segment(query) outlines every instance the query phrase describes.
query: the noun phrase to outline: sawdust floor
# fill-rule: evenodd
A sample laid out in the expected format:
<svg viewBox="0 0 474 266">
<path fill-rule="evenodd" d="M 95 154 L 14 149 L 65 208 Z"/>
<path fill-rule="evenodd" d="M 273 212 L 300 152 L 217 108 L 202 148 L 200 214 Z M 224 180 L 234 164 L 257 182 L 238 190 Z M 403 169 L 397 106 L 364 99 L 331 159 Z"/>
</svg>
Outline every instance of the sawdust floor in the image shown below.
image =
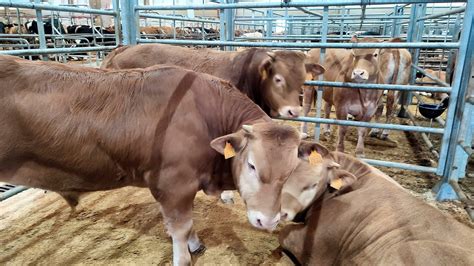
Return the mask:
<svg viewBox="0 0 474 266">
<path fill-rule="evenodd" d="M 62 199 L 54 193 L 45 193 L 41 190 L 32 189 L 0 203 L 0 264 L 15 265 L 33 264 L 46 265 L 60 265 L 79 264 L 108 265 L 112 264 L 129 265 L 169 264 L 172 256 L 171 241 L 165 232 L 158 206 L 147 189 L 124 188 L 115 191 L 99 192 L 87 195 L 82 199 L 75 216 L 70 217 L 70 209 Z M 199 193 L 195 201 L 194 219 L 196 230 L 207 247 L 207 251 L 195 260 L 197 265 L 212 264 L 237 265 L 246 264 L 291 265 L 287 257 L 278 258 L 271 253 L 278 246 L 277 231 L 272 234 L 253 229 L 247 221 L 245 209 L 238 197 L 235 205 L 224 205 L 215 198 Z M 370 158 L 425 165 L 434 164 L 433 157 L 423 144 L 420 135 L 394 131 L 391 135 L 391 141 L 382 141 L 367 137 L 366 146 L 366 157 Z M 419 197 L 460 221 L 474 228 L 474 224 L 463 209 L 464 204 L 459 202 L 438 203 L 434 201 L 429 191 L 439 180 L 439 176 L 396 169 L 381 168 L 403 186 L 412 191 L 415 196 Z M 356 140 L 356 131 L 351 130 L 346 141 L 346 152 L 354 154 Z M 460 183 L 469 198 L 473 198 L 474 182 L 470 179 L 465 179 Z M 321 142 L 331 149 L 335 149 L 336 128 L 332 127 L 332 137 Z M 296 126 L 300 123 L 288 122 Z M 420 117 L 420 122 L 427 123 Z"/>
</svg>

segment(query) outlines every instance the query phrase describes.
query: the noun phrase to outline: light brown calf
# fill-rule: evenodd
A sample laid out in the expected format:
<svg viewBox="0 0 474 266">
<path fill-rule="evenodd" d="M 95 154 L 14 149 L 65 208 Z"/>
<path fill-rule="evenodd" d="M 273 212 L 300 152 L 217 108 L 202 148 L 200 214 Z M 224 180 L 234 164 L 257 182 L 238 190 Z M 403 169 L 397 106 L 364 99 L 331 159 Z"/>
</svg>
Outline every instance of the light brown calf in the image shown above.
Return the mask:
<svg viewBox="0 0 474 266">
<path fill-rule="evenodd" d="M 209 49 L 196 49 L 160 44 L 129 46 L 116 49 L 103 60 L 101 68 L 114 69 L 142 68 L 158 64 L 166 64 L 179 66 L 196 71 L 213 75 L 228 80 L 264 110 L 268 114 L 289 117 L 298 117 L 301 109 L 299 98 L 307 70 L 317 75 L 322 74 L 325 70 L 318 64 L 305 64 L 305 56 L 302 52 L 288 51 L 279 51 L 271 52 L 267 49 L 253 48 L 238 52 L 226 52 Z"/>
<path fill-rule="evenodd" d="M 407 49 L 380 49 L 378 62 L 383 84 L 393 84 L 404 85 L 408 84 L 410 74 L 411 56 Z M 342 63 L 344 59 L 350 56 L 350 50 L 342 49 L 326 49 L 326 54 L 324 66 L 327 71 L 324 74 L 324 81 L 336 81 L 339 74 L 342 69 Z M 391 123 L 396 105 L 399 95 L 398 91 L 389 90 L 387 94 L 386 113 L 386 122 Z M 325 118 L 329 118 L 333 101 L 333 87 L 324 87 L 323 96 L 325 103 L 324 108 Z M 313 90 L 305 88 L 304 95 L 304 100 L 303 111 L 305 116 L 309 112 L 312 100 L 315 94 Z M 311 49 L 308 53 L 308 61 L 312 63 L 320 63 L 320 49 Z M 386 139 L 388 135 L 388 129 L 382 132 L 378 129 L 372 129 L 371 135 Z M 383 106 L 381 100 L 375 116 L 376 121 L 379 121 L 383 111 Z M 378 39 L 369 38 L 365 38 L 360 40 L 353 39 L 353 41 L 360 42 L 378 42 Z M 330 126 L 325 123 L 322 127 L 324 135 L 330 135 Z M 302 126 L 302 131 L 307 133 L 306 122 Z M 397 42 L 401 41 L 398 38 L 390 40 L 390 42 Z"/>
<path fill-rule="evenodd" d="M 280 245 L 294 256 L 301 265 L 430 265 L 474 265 L 474 255 L 472 249 L 474 242 L 474 231 L 413 196 L 382 172 L 350 156 L 336 152 L 325 155 L 325 161 L 320 165 L 309 167 L 308 163 L 300 164 L 284 186 L 283 191 L 297 191 L 295 196 L 301 202 L 305 199 L 304 193 L 311 193 L 316 197 L 307 213 L 304 224 L 288 225 L 282 229 L 279 237 Z M 344 182 L 340 191 L 332 193 L 324 190 L 329 182 L 342 176 Z M 282 209 L 292 213 L 306 207 L 294 203 L 297 199 L 288 202 L 282 201 Z M 322 184 L 319 191 L 310 192 L 304 188 L 311 184 Z M 326 167 L 331 164 L 337 167 Z"/>
<path fill-rule="evenodd" d="M 128 186 L 148 187 L 161 206 L 163 217 L 173 241 L 173 260 L 175 265 L 185 265 L 191 262 L 190 252 L 202 251 L 202 246 L 192 226 L 192 209 L 194 196 L 200 190 L 216 195 L 225 189 L 238 189 L 246 204 L 250 223 L 257 228 L 271 230 L 278 224 L 280 212 L 280 197 L 283 184 L 298 162 L 299 134 L 293 127 L 276 124 L 259 108 L 229 83 L 214 77 L 175 67 L 155 67 L 123 71 L 100 70 L 52 63 L 28 61 L 9 56 L 0 56 L 0 181 L 55 191 L 62 195 L 72 207 L 77 206 L 80 193 L 112 189 Z M 226 161 L 222 155 L 225 145 L 231 145 L 236 155 Z"/>
<path fill-rule="evenodd" d="M 446 82 L 446 72 L 444 71 L 439 70 L 437 71 L 430 69 L 426 69 L 425 71 L 432 76 L 433 76 L 441 80 L 442 81 Z M 450 96 L 446 93 L 440 92 L 435 92 L 437 93 L 432 93 L 432 97 L 435 99 L 439 100 L 443 100 L 445 98 Z M 421 78 L 421 82 L 426 82 L 426 83 L 430 82 L 434 82 L 432 79 L 427 76 L 423 76 L 425 77 Z M 436 84 L 432 86 L 439 86 Z"/>
</svg>

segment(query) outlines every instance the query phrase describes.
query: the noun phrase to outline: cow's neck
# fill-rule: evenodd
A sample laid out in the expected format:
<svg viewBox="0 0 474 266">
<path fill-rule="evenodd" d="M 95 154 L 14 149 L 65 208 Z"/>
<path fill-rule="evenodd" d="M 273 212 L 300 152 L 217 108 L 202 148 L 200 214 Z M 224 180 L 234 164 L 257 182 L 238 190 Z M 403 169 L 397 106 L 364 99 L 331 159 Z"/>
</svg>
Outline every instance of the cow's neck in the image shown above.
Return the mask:
<svg viewBox="0 0 474 266">
<path fill-rule="evenodd" d="M 267 50 L 258 48 L 253 48 L 240 53 L 235 56 L 231 65 L 232 67 L 231 75 L 229 79 L 237 88 L 245 94 L 255 103 L 263 109 L 269 115 L 270 107 L 264 102 L 264 93 L 263 89 L 264 82 L 262 79 L 258 69 L 260 64 L 267 56 L 266 54 Z"/>
</svg>

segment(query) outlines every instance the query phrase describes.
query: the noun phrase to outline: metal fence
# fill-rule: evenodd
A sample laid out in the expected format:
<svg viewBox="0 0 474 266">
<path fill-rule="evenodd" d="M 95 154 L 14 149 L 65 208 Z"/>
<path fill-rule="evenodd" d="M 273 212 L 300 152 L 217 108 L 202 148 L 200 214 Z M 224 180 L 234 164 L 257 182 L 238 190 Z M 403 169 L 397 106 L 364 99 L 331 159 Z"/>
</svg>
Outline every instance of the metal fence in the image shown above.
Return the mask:
<svg viewBox="0 0 474 266">
<path fill-rule="evenodd" d="M 410 85 L 359 84 L 322 81 L 307 81 L 306 85 L 317 86 L 317 117 L 301 117 L 291 120 L 315 123 L 315 136 L 318 141 L 320 123 L 408 131 L 422 133 L 443 134 L 437 167 L 431 167 L 370 159 L 364 160 L 374 165 L 434 173 L 443 177 L 442 182 L 437 186 L 438 200 L 456 198 L 451 182 L 463 177 L 468 157 L 472 152 L 470 144 L 472 137 L 473 92 L 467 93 L 473 57 L 473 46 L 468 43 L 474 43 L 473 22 L 474 0 L 468 0 L 465 7 L 453 8 L 452 3 L 466 1 L 426 0 L 375 0 L 369 1 L 342 0 L 326 1 L 233 3 L 233 0 L 221 0 L 219 4 L 152 6 L 138 5 L 136 0 L 114 0 L 114 11 L 74 7 L 68 7 L 0 0 L 0 6 L 9 7 L 34 9 L 40 23 L 42 10 L 53 10 L 113 16 L 116 22 L 116 41 L 121 44 L 158 43 L 181 45 L 204 45 L 232 49 L 237 46 L 294 49 L 321 48 L 321 59 L 324 60 L 325 48 L 409 48 L 414 56 L 412 78 L 417 70 L 423 72 L 418 61 L 419 55 L 438 49 L 436 53 L 444 55 L 446 50 L 458 50 L 454 79 L 450 88 L 441 82 L 441 87 L 431 86 L 416 86 L 413 77 Z M 406 125 L 360 122 L 321 118 L 322 86 L 371 89 L 398 90 L 403 92 L 402 102 L 402 112 L 411 102 L 413 92 L 450 92 L 450 101 L 446 121 L 442 121 L 443 128 L 418 126 L 418 124 Z M 218 25 L 220 32 L 220 41 L 163 39 L 149 39 L 139 33 L 140 19 L 146 18 L 172 21 L 176 26 L 176 21 L 186 21 L 194 23 Z M 404 43 L 343 43 L 350 37 L 342 33 L 348 29 L 357 28 L 359 23 L 359 29 L 369 30 L 376 27 L 383 38 L 402 36 L 408 41 Z M 40 49 L 0 51 L 0 54 L 29 55 L 99 51 L 108 51 L 116 46 L 100 46 L 77 48 L 47 48 L 44 33 L 40 31 Z M 167 12 L 181 10 L 219 10 L 219 20 L 172 15 L 152 14 L 148 12 Z M 250 42 L 244 38 L 235 38 L 234 29 L 239 23 L 255 29 L 260 28 L 267 30 L 259 42 Z M 451 4 L 450 11 L 438 12 L 432 7 L 431 14 L 427 14 L 427 3 L 447 3 Z M 283 20 L 285 31 L 283 36 L 272 36 L 272 30 L 278 22 Z M 450 31 L 443 35 L 432 35 L 428 39 L 424 33 L 425 28 L 437 30 L 444 29 Z M 353 15 L 349 14 L 350 6 L 374 11 L 372 13 Z M 233 11 L 239 9 L 252 10 L 252 17 L 237 17 Z M 393 10 L 390 14 L 376 13 L 377 8 L 383 11 L 388 7 L 372 6 L 381 4 L 394 4 Z M 292 16 L 288 11 L 298 9 L 308 16 Z M 362 27 L 362 23 L 352 22 L 356 20 L 366 21 L 379 20 Z M 454 35 L 456 30 L 460 29 L 462 20 L 462 30 L 459 41 Z M 340 30 L 339 34 L 329 34 L 330 25 L 333 30 Z M 333 9 L 337 9 L 339 14 L 333 15 L 328 12 Z M 404 14 L 404 9 L 410 6 L 410 14 Z M 450 71 L 449 62 L 442 66 Z M 449 52 L 445 55 L 450 58 L 453 53 Z M 426 22 L 435 19 L 437 23 Z M 315 39 L 321 42 L 308 42 Z"/>
<path fill-rule="evenodd" d="M 129 44 L 146 43 L 160 43 L 180 45 L 199 45 L 232 47 L 236 46 L 280 48 L 296 48 L 300 49 L 321 48 L 321 58 L 324 58 L 325 48 L 409 48 L 414 56 L 411 84 L 415 83 L 414 77 L 419 63 L 418 59 L 421 49 L 442 49 L 457 49 L 459 57 L 456 64 L 454 81 L 452 87 L 433 87 L 427 87 L 408 85 L 355 84 L 349 83 L 320 81 L 306 81 L 307 85 L 319 86 L 317 97 L 317 117 L 301 117 L 289 120 L 316 123 L 315 136 L 317 141 L 319 134 L 319 127 L 320 123 L 407 131 L 437 134 L 443 134 L 442 143 L 437 167 L 429 167 L 396 162 L 385 161 L 370 159 L 365 159 L 368 163 L 379 166 L 391 167 L 433 173 L 443 176 L 443 180 L 437 187 L 438 199 L 456 198 L 456 194 L 450 184 L 450 180 L 456 180 L 465 176 L 461 169 L 465 169 L 467 161 L 467 153 L 466 149 L 472 137 L 471 127 L 467 126 L 461 127 L 470 120 L 471 104 L 466 104 L 466 93 L 469 81 L 473 48 L 468 44 L 474 42 L 473 25 L 474 1 L 468 1 L 467 6 L 453 9 L 447 12 L 440 12 L 436 14 L 426 15 L 427 3 L 444 3 L 448 1 L 422 0 L 406 0 L 402 1 L 382 0 L 366 1 L 337 0 L 333 1 L 256 3 L 232 3 L 232 1 L 223 1 L 219 4 L 159 6 L 145 6 L 137 5 L 134 1 L 128 2 L 131 8 L 122 13 L 123 19 L 132 27 L 144 11 L 159 11 L 199 9 L 204 10 L 211 9 L 220 10 L 221 41 L 160 40 L 144 39 L 131 28 L 129 35 L 124 32 L 124 41 Z M 396 90 L 402 91 L 405 95 L 402 99 L 402 112 L 410 104 L 413 92 L 450 92 L 450 103 L 444 128 L 435 128 L 412 125 L 387 124 L 352 121 L 346 121 L 320 118 L 322 95 L 321 86 L 373 89 Z M 320 37 L 322 41 L 318 43 L 304 42 L 290 42 L 288 36 L 281 38 L 282 42 L 271 42 L 272 38 L 271 33 L 272 26 L 267 27 L 267 35 L 262 42 L 244 42 L 233 38 L 222 32 L 231 32 L 235 25 L 235 21 L 257 20 L 258 18 L 243 18 L 225 17 L 232 13 L 224 11 L 242 8 L 266 8 L 284 10 L 290 8 L 307 8 L 310 7 L 322 7 L 322 13 L 313 14 L 312 19 L 318 22 L 321 27 Z M 391 37 L 399 35 L 402 30 L 400 26 L 406 23 L 406 43 L 328 43 L 328 21 L 342 18 L 334 18 L 329 15 L 329 9 L 338 6 L 364 6 L 378 4 L 396 4 L 393 14 L 394 18 L 384 17 L 392 20 L 392 28 Z M 462 13 L 464 12 L 462 33 L 459 41 L 447 42 L 447 37 L 443 41 L 427 42 L 423 37 L 423 31 L 426 21 Z M 272 16 L 272 10 L 267 10 L 266 15 L 261 21 L 269 23 L 277 19 L 296 20 L 287 16 L 277 18 Z M 410 15 L 401 15 L 400 6 L 411 4 Z M 448 17 L 446 23 L 454 25 L 453 19 Z M 384 27 L 385 35 L 389 21 L 387 20 Z M 295 36 L 301 41 L 306 36 Z M 450 2 L 465 2 L 463 1 L 449 1 Z"/>
<path fill-rule="evenodd" d="M 35 10 L 37 24 L 38 26 L 38 35 L 20 34 L 14 37 L 21 38 L 20 42 L 28 42 L 25 38 L 39 38 L 39 48 L 30 48 L 33 46 L 29 44 L 21 46 L 26 49 L 2 51 L 0 51 L 0 54 L 21 55 L 30 55 L 67 54 L 85 52 L 94 52 L 109 51 L 117 47 L 114 45 L 98 45 L 87 47 L 67 47 L 59 48 L 55 47 L 51 48 L 52 44 L 47 44 L 47 38 L 78 39 L 85 37 L 86 36 L 66 36 L 59 34 L 46 35 L 43 22 L 43 10 L 52 11 L 78 13 L 97 15 L 106 15 L 114 17 L 114 21 L 119 22 L 120 20 L 120 16 L 118 0 L 113 0 L 114 10 L 110 10 L 96 9 L 72 6 L 60 6 L 41 3 L 41 0 L 36 0 L 32 3 L 26 1 L 0 0 L 0 7 L 13 8 L 20 9 L 18 8 Z M 116 44 L 120 43 L 120 23 L 116 23 L 115 40 Z M 3 36 L 4 40 L 11 41 L 12 36 L 10 34 Z M 94 28 L 93 20 L 91 20 L 92 28 Z M 21 27 L 21 22 L 17 24 Z"/>
</svg>

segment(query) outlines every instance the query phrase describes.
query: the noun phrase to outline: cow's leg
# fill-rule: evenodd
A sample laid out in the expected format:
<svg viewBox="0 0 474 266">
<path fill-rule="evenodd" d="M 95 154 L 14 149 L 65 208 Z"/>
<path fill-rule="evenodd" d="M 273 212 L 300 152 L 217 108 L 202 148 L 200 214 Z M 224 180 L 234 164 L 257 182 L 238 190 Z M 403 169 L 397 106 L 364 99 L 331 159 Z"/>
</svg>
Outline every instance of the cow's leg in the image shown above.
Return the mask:
<svg viewBox="0 0 474 266">
<path fill-rule="evenodd" d="M 338 128 L 338 137 L 336 150 L 340 152 L 344 152 L 344 143 L 345 135 L 347 131 L 347 126 L 343 126 L 339 125 Z M 336 106 L 336 115 L 338 120 L 347 120 L 348 111 L 343 107 L 345 106 Z"/>
<path fill-rule="evenodd" d="M 386 123 L 389 124 L 392 122 L 393 116 L 394 111 L 396 107 L 396 103 L 398 100 L 399 93 L 400 92 L 392 90 L 388 92 L 387 96 L 387 100 L 386 107 L 387 105 L 386 116 Z M 381 139 L 385 140 L 387 139 L 389 134 L 389 130 L 388 129 L 384 129 L 380 137 Z"/>
<path fill-rule="evenodd" d="M 172 239 L 173 245 L 173 265 L 191 265 L 191 253 L 200 252 L 205 249 L 202 245 L 193 229 L 192 213 L 192 209 L 194 198 L 198 190 L 198 186 L 193 184 L 176 184 L 176 182 L 174 187 L 171 183 L 169 187 L 160 187 L 160 189 L 150 188 L 153 195 L 160 203 L 161 207 L 161 211 L 168 231 Z M 171 180 L 179 180 L 179 178 L 175 178 Z"/>
<path fill-rule="evenodd" d="M 357 129 L 358 133 L 358 137 L 357 144 L 355 152 L 356 153 L 356 157 L 360 158 L 364 158 L 365 157 L 364 152 L 364 142 L 365 136 L 367 133 L 367 128 L 362 127 L 358 127 Z"/>
<path fill-rule="evenodd" d="M 383 101 L 381 100 L 380 100 L 379 104 L 374 116 L 375 116 L 375 122 L 379 124 L 380 118 L 382 115 L 384 107 L 383 105 Z M 373 137 L 379 137 L 380 133 L 381 130 L 378 128 L 372 128 L 370 132 L 370 136 Z M 388 95 L 387 97 L 387 103 L 388 101 Z"/>
<path fill-rule="evenodd" d="M 314 89 L 303 88 L 303 115 L 306 117 L 310 111 L 311 107 L 312 100 L 314 93 Z M 306 122 L 302 122 L 301 127 L 301 132 L 307 134 L 307 124 Z"/>
<path fill-rule="evenodd" d="M 220 196 L 222 202 L 226 204 L 233 204 L 234 202 L 234 195 L 233 191 L 227 190 L 225 191 L 223 191 Z"/>
<path fill-rule="evenodd" d="M 325 102 L 324 105 L 324 118 L 329 119 L 330 117 L 331 110 L 332 106 L 329 102 Z M 322 128 L 323 134 L 327 137 L 329 137 L 331 133 L 330 130 L 330 124 L 322 124 Z"/>
</svg>

